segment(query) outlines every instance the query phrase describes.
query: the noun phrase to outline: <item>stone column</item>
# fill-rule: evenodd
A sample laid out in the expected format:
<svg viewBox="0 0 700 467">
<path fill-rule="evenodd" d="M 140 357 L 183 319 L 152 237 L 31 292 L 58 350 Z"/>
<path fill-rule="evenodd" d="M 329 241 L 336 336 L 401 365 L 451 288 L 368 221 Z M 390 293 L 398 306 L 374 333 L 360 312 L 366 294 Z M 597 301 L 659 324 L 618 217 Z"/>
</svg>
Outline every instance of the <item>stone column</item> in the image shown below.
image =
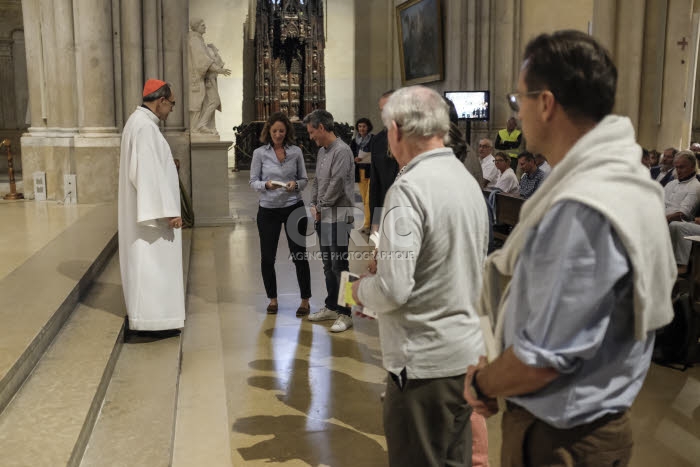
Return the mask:
<svg viewBox="0 0 700 467">
<path fill-rule="evenodd" d="M 72 0 L 22 0 L 28 67 L 33 71 L 28 74 L 31 122 L 30 132 L 22 136 L 21 143 L 24 191 L 30 194 L 33 190 L 32 173 L 37 171 L 46 172 L 46 193 L 48 199 L 63 200 L 65 196 L 64 189 L 64 174 L 75 173 L 74 140 L 77 128 L 76 75 Z"/>
<path fill-rule="evenodd" d="M 124 123 L 142 101 L 142 89 L 145 82 L 143 61 L 144 63 L 142 32 L 144 28 L 142 21 L 142 2 L 138 0 L 121 0 L 120 6 L 121 12 L 121 31 L 122 73 L 123 119 Z"/>
<path fill-rule="evenodd" d="M 44 57 L 44 62 L 49 65 L 46 70 L 46 82 L 52 85 L 47 86 L 48 104 L 47 126 L 56 128 L 59 134 L 74 135 L 78 125 L 76 102 L 76 66 L 72 0 L 54 0 L 40 3 Z"/>
<path fill-rule="evenodd" d="M 15 128 L 16 120 L 15 108 L 16 102 L 14 90 L 14 79 L 12 51 L 12 41 L 3 37 L 0 41 L 0 128 L 3 129 Z"/>
<path fill-rule="evenodd" d="M 614 113 L 628 116 L 637 130 L 640 117 L 640 102 L 642 91 L 641 87 L 645 20 L 646 7 L 645 3 L 632 0 L 595 0 L 593 7 L 593 18 L 592 31 L 595 38 L 608 49 L 618 69 L 618 85 Z"/>
<path fill-rule="evenodd" d="M 491 62 L 493 53 L 495 32 L 492 27 L 494 6 L 490 0 L 476 0 L 478 4 L 476 9 L 477 19 L 479 23 L 478 34 L 478 41 L 479 45 L 475 64 L 476 72 L 476 87 L 479 89 L 490 89 L 492 82 L 492 73 Z M 491 99 L 494 99 L 492 94 Z"/>
<path fill-rule="evenodd" d="M 625 53 L 617 53 L 614 59 L 618 69 L 618 85 L 614 112 L 629 116 L 636 131 L 638 127 L 640 112 L 641 84 L 645 17 L 645 2 L 639 2 L 635 0 L 618 0 L 618 18 L 616 30 L 616 50 Z"/>
<path fill-rule="evenodd" d="M 188 0 L 169 0 L 162 13 L 162 37 L 163 79 L 172 84 L 177 104 L 169 116 L 165 126 L 165 136 L 170 145 L 173 157 L 180 160 L 180 177 L 188 193 L 192 193 L 191 170 L 190 135 L 186 130 L 187 122 L 189 118 L 187 98 L 189 82 L 187 78 L 188 72 L 187 62 L 185 58 L 187 49 L 186 44 L 189 25 L 189 17 Z"/>
<path fill-rule="evenodd" d="M 521 20 L 516 16 L 516 12 L 520 12 L 515 7 L 516 0 L 494 2 L 492 13 L 492 26 L 496 27 L 491 36 L 493 42 L 491 60 L 493 67 L 493 73 L 490 77 L 491 85 L 491 121 L 495 129 L 504 128 L 507 120 L 514 114 L 507 103 L 506 95 L 516 87 L 519 72 L 514 65 L 515 57 L 519 56 L 517 26 Z"/>
<path fill-rule="evenodd" d="M 39 5 L 38 0 L 22 0 L 22 7 L 23 21 L 25 36 L 25 44 L 27 67 L 34 71 L 28 74 L 27 79 L 29 96 L 30 132 L 35 132 L 41 129 L 44 125 L 42 117 L 44 114 L 43 109 L 45 84 L 44 83 L 44 65 L 42 53 L 42 39 L 40 21 Z"/>
<path fill-rule="evenodd" d="M 118 188 L 118 172 L 120 139 L 116 126 L 116 100 L 120 98 L 115 86 L 115 80 L 113 10 L 111 0 L 73 0 L 74 13 L 76 22 L 76 49 L 78 77 L 79 129 L 80 135 L 75 138 L 75 173 L 77 177 L 77 195 L 79 203 L 93 203 L 109 201 L 116 199 Z"/>
<path fill-rule="evenodd" d="M 163 79 L 162 69 L 161 38 L 161 31 L 160 0 L 142 0 L 143 47 L 144 81 L 151 78 Z"/>
<path fill-rule="evenodd" d="M 467 3 L 463 2 L 448 2 L 442 4 L 443 27 L 444 45 L 443 49 L 444 75 L 444 81 L 441 85 L 442 91 L 447 90 L 462 89 L 466 78 L 463 74 L 463 65 L 464 60 L 450 60 L 450 57 L 457 57 L 461 56 L 463 51 L 467 49 L 466 45 L 467 27 L 466 23 L 464 19 Z"/>
<path fill-rule="evenodd" d="M 15 120 L 17 128 L 25 129 L 28 125 L 27 118 L 28 92 L 27 86 L 28 78 L 26 57 L 24 35 L 24 31 L 14 31 L 13 36 L 12 52 L 14 71 L 14 88 L 16 113 Z"/>
<path fill-rule="evenodd" d="M 186 35 L 188 28 L 188 16 L 187 0 L 169 0 L 167 7 L 163 9 L 163 79 L 172 84 L 175 93 L 177 104 L 166 121 L 166 129 L 174 131 L 184 131 L 186 110 L 184 97 L 186 93 L 185 83 L 186 65 L 184 57 Z"/>
<path fill-rule="evenodd" d="M 111 0 L 74 0 L 75 16 L 77 21 L 76 34 L 76 48 L 77 56 L 79 117 L 80 133 L 87 135 L 112 134 L 116 133 L 115 120 L 115 109 L 112 13 Z"/>
<path fill-rule="evenodd" d="M 617 0 L 594 0 L 593 9 L 592 34 L 610 53 L 614 61 L 616 54 L 617 9 Z M 625 34 L 630 31 L 624 31 Z"/>
</svg>

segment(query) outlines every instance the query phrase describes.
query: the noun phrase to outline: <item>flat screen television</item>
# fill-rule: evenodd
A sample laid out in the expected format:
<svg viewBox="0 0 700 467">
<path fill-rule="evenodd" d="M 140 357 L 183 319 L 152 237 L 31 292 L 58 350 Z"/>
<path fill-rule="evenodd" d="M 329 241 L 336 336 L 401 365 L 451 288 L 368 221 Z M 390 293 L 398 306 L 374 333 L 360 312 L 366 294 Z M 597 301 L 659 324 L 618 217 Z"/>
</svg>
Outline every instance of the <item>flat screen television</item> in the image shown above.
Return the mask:
<svg viewBox="0 0 700 467">
<path fill-rule="evenodd" d="M 474 120 L 489 120 L 489 114 L 490 101 L 489 90 L 483 91 L 445 91 L 443 96 L 453 102 L 456 108 L 459 119 Z"/>
</svg>

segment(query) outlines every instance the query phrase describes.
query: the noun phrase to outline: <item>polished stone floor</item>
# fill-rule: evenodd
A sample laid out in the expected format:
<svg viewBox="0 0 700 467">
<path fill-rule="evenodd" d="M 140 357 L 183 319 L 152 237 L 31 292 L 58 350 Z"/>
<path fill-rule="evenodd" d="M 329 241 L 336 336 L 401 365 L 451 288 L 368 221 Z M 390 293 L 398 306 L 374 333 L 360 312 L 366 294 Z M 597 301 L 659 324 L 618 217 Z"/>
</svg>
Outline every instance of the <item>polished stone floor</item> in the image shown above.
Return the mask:
<svg viewBox="0 0 700 467">
<path fill-rule="evenodd" d="M 229 227 L 194 229 L 187 301 L 188 315 L 184 333 L 173 465 L 296 466 L 387 466 L 380 400 L 384 380 L 376 322 L 355 318 L 355 328 L 340 334 L 329 333 L 330 321 L 315 323 L 294 317 L 299 300 L 294 269 L 283 237 L 280 242 L 277 265 L 280 310 L 276 316 L 264 313 L 267 302 L 259 270 L 259 244 L 255 222 L 256 196 L 247 185 L 248 171 L 230 174 L 230 198 L 238 223 Z M 632 465 L 636 467 L 683 467 L 700 465 L 700 366 L 683 372 L 653 365 L 632 411 L 636 443 Z M 49 202 L 0 203 L 1 228 L 0 233 L 0 277 L 4 276 L 60 231 L 93 206 L 64 206 Z M 321 262 L 312 259 L 312 310 L 318 310 L 325 298 Z M 488 420 L 491 466 L 499 465 L 500 434 L 498 416 Z M 358 273 L 366 267 L 363 261 L 353 261 L 350 268 Z M 367 250 L 361 244 L 352 249 Z"/>
<path fill-rule="evenodd" d="M 95 207 L 94 205 L 66 205 L 53 201 L 35 202 L 30 200 L 6 201 L 0 197 L 0 280 L 20 265 L 83 215 Z M 0 189 L 0 194 L 7 193 Z"/>
<path fill-rule="evenodd" d="M 232 228 L 195 231 L 194 263 L 203 252 L 214 264 L 216 285 L 223 347 L 225 380 L 231 435 L 232 459 L 245 461 L 245 465 L 310 465 L 355 466 L 386 465 L 385 441 L 382 435 L 380 395 L 384 380 L 376 323 L 356 318 L 354 329 L 336 335 L 326 331 L 331 322 L 315 324 L 294 317 L 298 296 L 293 264 L 286 257 L 288 251 L 282 237 L 278 254 L 277 275 L 280 286 L 280 313 L 276 316 L 266 316 L 264 309 L 267 303 L 259 273 L 258 239 L 255 223 L 256 199 L 245 183 L 249 172 L 231 174 L 231 204 L 237 211 L 240 222 Z M 653 365 L 647 381 L 632 411 L 636 442 L 632 466 L 700 466 L 700 366 L 683 372 Z M 317 310 L 325 296 L 320 262 L 312 260 L 312 307 Z M 499 416 L 489 420 L 491 465 L 497 466 L 500 462 Z M 353 262 L 350 269 L 360 273 L 365 267 L 363 262 Z M 202 279 L 193 265 L 191 282 Z"/>
</svg>

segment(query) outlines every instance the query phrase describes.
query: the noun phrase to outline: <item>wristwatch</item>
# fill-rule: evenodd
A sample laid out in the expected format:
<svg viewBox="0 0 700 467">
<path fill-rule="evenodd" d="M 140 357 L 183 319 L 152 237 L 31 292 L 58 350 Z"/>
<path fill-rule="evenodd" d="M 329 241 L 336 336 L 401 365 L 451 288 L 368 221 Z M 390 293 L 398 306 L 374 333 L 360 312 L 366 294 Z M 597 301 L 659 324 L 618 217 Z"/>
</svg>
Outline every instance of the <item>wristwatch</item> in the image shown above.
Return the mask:
<svg viewBox="0 0 700 467">
<path fill-rule="evenodd" d="M 477 399 L 484 399 L 488 396 L 486 396 L 478 385 L 477 376 L 479 370 L 476 370 L 473 375 L 472 378 L 472 387 L 474 390 Z"/>
</svg>

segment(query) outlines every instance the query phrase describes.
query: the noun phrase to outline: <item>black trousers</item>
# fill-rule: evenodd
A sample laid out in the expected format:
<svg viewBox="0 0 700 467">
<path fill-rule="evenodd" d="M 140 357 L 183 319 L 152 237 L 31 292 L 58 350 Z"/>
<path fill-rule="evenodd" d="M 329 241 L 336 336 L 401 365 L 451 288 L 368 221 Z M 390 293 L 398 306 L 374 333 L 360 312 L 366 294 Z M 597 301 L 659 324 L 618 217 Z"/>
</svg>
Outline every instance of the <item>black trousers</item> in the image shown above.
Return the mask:
<svg viewBox="0 0 700 467">
<path fill-rule="evenodd" d="M 308 220 L 303 201 L 299 201 L 296 205 L 283 208 L 265 208 L 260 205 L 257 216 L 257 223 L 260 241 L 261 261 L 261 269 L 263 281 L 268 299 L 277 298 L 277 287 L 275 269 L 275 263 L 281 227 L 284 227 L 291 256 L 296 269 L 296 273 L 302 299 L 311 298 L 310 272 L 305 243 Z"/>
</svg>

